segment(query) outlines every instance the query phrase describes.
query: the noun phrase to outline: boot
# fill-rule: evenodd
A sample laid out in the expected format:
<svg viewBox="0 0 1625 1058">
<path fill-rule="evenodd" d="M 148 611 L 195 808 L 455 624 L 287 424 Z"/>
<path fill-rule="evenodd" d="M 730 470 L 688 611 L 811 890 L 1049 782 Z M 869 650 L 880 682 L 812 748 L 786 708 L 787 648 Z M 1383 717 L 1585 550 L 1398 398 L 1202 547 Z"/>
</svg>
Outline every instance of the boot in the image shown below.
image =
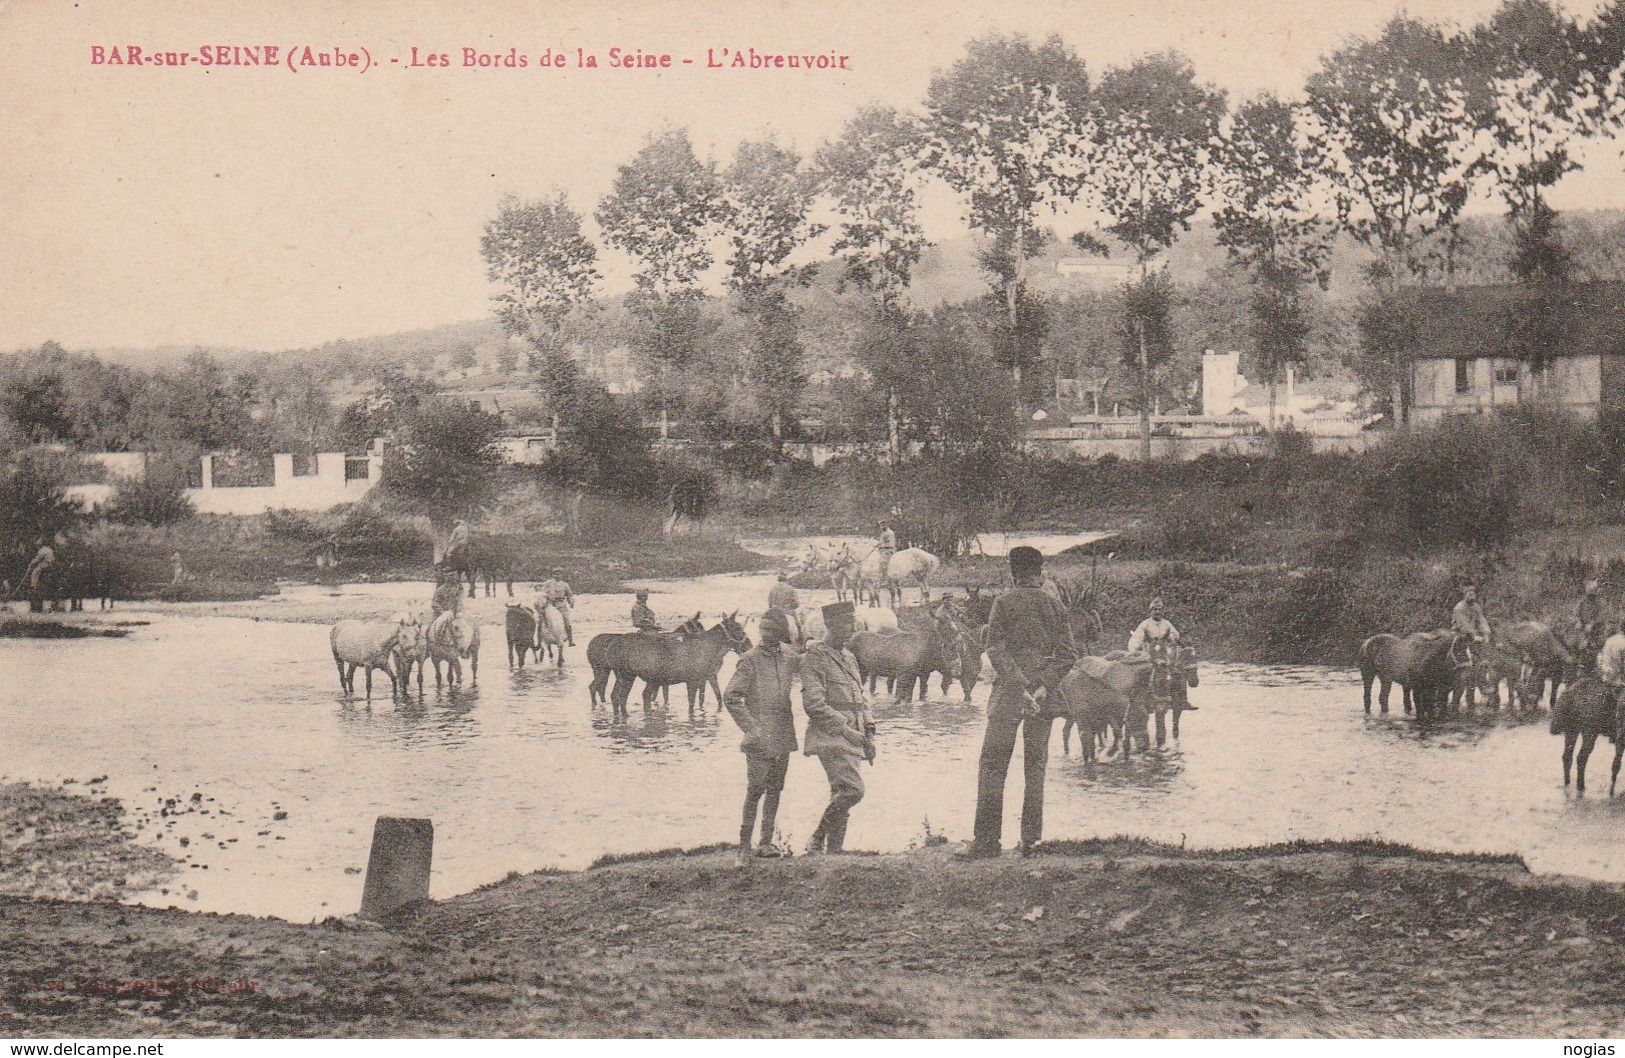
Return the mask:
<svg viewBox="0 0 1625 1058">
<path fill-rule="evenodd" d="M 846 812 L 841 812 L 835 819 L 831 820 L 826 835 L 826 849 L 829 854 L 838 854 L 844 852 L 844 844 L 849 818 Z"/>
<path fill-rule="evenodd" d="M 778 857 L 781 853 L 772 845 L 776 827 L 776 817 L 779 806 L 780 795 L 776 793 L 768 793 L 764 799 L 759 842 L 757 848 L 757 855 L 765 857 Z"/>
</svg>

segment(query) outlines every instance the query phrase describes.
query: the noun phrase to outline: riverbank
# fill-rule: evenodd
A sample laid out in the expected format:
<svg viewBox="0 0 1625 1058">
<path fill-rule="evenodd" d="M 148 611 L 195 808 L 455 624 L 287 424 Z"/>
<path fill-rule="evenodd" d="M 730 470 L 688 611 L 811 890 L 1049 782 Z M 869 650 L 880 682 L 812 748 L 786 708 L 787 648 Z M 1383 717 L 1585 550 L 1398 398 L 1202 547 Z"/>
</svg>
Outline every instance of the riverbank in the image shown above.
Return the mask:
<svg viewBox="0 0 1625 1058">
<path fill-rule="evenodd" d="M 1617 992 L 1625 940 L 1625 888 L 1536 877 L 1504 858 L 1446 857 L 1380 844 L 1291 845 L 1220 853 L 1191 852 L 1123 839 L 1061 844 L 1052 855 L 960 863 L 941 847 L 894 855 L 800 858 L 735 869 L 726 850 L 656 854 L 573 873 L 534 873 L 404 914 L 382 929 L 336 920 L 315 924 L 0 896 L 0 955 L 7 967 L 0 1030 L 13 1035 L 348 1036 L 1074 1036 L 1615 1037 L 1625 1030 L 1625 1000 Z"/>
</svg>

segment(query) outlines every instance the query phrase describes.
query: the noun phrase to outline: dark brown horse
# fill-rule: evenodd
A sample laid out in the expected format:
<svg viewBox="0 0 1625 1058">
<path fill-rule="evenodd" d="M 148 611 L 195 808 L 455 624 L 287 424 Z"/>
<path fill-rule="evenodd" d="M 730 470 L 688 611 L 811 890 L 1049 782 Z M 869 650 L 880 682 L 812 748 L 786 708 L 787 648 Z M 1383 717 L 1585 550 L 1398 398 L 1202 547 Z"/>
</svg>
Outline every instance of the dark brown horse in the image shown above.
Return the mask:
<svg viewBox="0 0 1625 1058">
<path fill-rule="evenodd" d="M 923 698 L 931 673 L 944 672 L 944 686 L 961 677 L 965 632 L 945 607 L 939 607 L 932 617 L 929 628 L 885 634 L 868 632 L 859 633 L 852 638 L 849 647 L 858 665 L 860 676 L 873 692 L 877 680 L 883 678 L 889 681 L 898 702 L 912 700 L 917 682 Z"/>
<path fill-rule="evenodd" d="M 1569 785 L 1577 741 L 1579 745 L 1578 766 L 1574 778 L 1577 792 L 1584 794 L 1586 766 L 1599 734 L 1616 743 L 1611 775 L 1610 796 L 1614 795 L 1625 745 L 1619 730 L 1619 706 L 1613 689 L 1594 677 L 1581 677 L 1562 690 L 1553 705 L 1549 728 L 1551 734 L 1564 736 L 1563 765 L 1565 786 Z"/>
<path fill-rule="evenodd" d="M 595 636 L 588 646 L 588 660 L 595 673 L 591 689 L 594 705 L 603 700 L 610 673 L 617 679 L 608 696 L 617 718 L 627 716 L 626 704 L 634 680 L 644 680 L 644 707 L 650 708 L 659 687 L 683 682 L 688 688 L 690 711 L 695 707 L 698 692 L 714 680 L 729 650 L 742 654 L 752 646 L 735 613 L 724 616 L 718 624 L 695 634 L 682 636 L 642 633 L 606 633 Z"/>
<path fill-rule="evenodd" d="M 537 621 L 535 613 L 529 607 L 516 603 L 509 603 L 505 611 L 505 628 L 508 652 L 508 660 L 510 667 L 524 668 L 528 653 L 537 651 L 536 640 Z M 536 656 L 540 663 L 540 652 Z"/>
<path fill-rule="evenodd" d="M 1369 637 L 1359 650 L 1363 688 L 1363 702 L 1366 715 L 1371 713 L 1371 689 L 1374 682 L 1379 684 L 1379 701 L 1382 714 L 1387 714 L 1390 685 L 1396 683 L 1401 686 L 1404 709 L 1408 713 L 1414 709 L 1417 720 L 1428 719 L 1443 711 L 1448 702 L 1455 679 L 1455 668 L 1450 652 L 1456 638 L 1450 631 L 1440 630 L 1401 637 L 1384 633 Z"/>
<path fill-rule="evenodd" d="M 1521 621 L 1503 624 L 1499 630 L 1497 646 L 1504 658 L 1502 673 L 1522 710 L 1534 710 L 1541 705 L 1549 685 L 1551 701 L 1554 705 L 1562 684 L 1577 674 L 1584 652 L 1564 643 L 1546 623 L 1534 621 Z M 1595 659 L 1595 650 L 1589 656 Z"/>
</svg>

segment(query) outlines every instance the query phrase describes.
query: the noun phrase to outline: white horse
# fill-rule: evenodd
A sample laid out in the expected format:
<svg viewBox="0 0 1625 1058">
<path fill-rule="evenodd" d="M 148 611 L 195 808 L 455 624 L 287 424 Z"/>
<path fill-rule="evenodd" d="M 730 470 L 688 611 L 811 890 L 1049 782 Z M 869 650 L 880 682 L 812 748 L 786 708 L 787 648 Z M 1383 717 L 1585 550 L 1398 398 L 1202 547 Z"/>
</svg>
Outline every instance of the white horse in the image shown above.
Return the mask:
<svg viewBox="0 0 1625 1058">
<path fill-rule="evenodd" d="M 937 571 L 941 564 L 937 557 L 920 548 L 907 548 L 892 555 L 886 567 L 885 576 L 893 607 L 901 605 L 903 598 L 903 585 L 911 580 L 920 587 L 922 604 L 929 602 L 929 577 Z"/>
<path fill-rule="evenodd" d="M 883 634 L 891 634 L 899 631 L 899 622 L 895 611 L 885 607 L 875 606 L 862 606 L 855 611 L 855 630 Z"/>
<path fill-rule="evenodd" d="M 549 659 L 554 658 L 556 651 L 557 667 L 562 669 L 564 662 L 564 650 L 567 638 L 563 616 L 556 606 L 550 600 L 542 599 L 533 608 L 537 616 L 536 637 L 536 646 L 539 651 L 545 650 Z"/>
<path fill-rule="evenodd" d="M 448 610 L 435 619 L 428 628 L 427 639 L 428 657 L 434 668 L 437 690 L 442 684 L 442 661 L 447 665 L 445 682 L 449 685 L 462 682 L 462 658 L 469 658 L 471 665 L 471 683 L 477 684 L 478 660 L 480 637 L 477 623 Z"/>
<path fill-rule="evenodd" d="M 862 558 L 849 562 L 844 570 L 857 604 L 879 605 L 879 590 L 886 580 L 886 554 L 876 547 Z"/>
</svg>

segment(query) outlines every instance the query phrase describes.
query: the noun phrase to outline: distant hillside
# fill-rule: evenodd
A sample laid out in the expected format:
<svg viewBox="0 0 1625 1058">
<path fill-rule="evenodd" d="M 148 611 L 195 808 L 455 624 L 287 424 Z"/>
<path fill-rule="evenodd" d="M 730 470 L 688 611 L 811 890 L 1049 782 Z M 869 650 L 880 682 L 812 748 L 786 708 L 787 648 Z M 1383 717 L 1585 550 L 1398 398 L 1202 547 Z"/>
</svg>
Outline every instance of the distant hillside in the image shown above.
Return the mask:
<svg viewBox="0 0 1625 1058">
<path fill-rule="evenodd" d="M 258 361 L 280 368 L 300 368 L 332 381 L 367 372 L 387 363 L 417 370 L 460 388 L 503 384 L 515 355 L 493 317 L 363 338 L 342 339 L 311 348 L 271 351 L 189 346 L 76 350 L 113 362 L 150 370 L 176 365 L 200 349 L 228 364 Z M 988 291 L 986 276 L 977 263 L 978 238 L 967 236 L 930 246 L 915 271 L 909 300 L 922 310 L 980 296 Z M 1625 210 L 1570 211 L 1562 215 L 1579 279 L 1625 279 Z M 1464 224 L 1465 246 L 1458 254 L 1456 280 L 1463 284 L 1505 281 L 1506 232 L 1500 217 L 1470 217 Z M 1210 221 L 1196 222 L 1170 252 L 1168 264 L 1176 282 L 1195 283 L 1227 260 Z M 1100 286 L 1099 268 L 1086 268 L 1067 275 L 1057 267 L 1068 259 L 1098 264 L 1063 239 L 1052 245 L 1032 270 L 1034 285 L 1048 293 L 1062 295 Z M 839 322 L 813 318 L 854 294 L 837 294 L 838 268 L 832 263 L 798 299 L 806 312 L 807 340 L 816 361 Z M 1363 287 L 1362 269 L 1370 255 L 1349 237 L 1343 237 L 1334 248 L 1331 296 L 1335 301 L 1355 296 Z M 599 343 L 617 344 L 626 327 L 625 312 L 618 295 L 600 298 Z"/>
</svg>

